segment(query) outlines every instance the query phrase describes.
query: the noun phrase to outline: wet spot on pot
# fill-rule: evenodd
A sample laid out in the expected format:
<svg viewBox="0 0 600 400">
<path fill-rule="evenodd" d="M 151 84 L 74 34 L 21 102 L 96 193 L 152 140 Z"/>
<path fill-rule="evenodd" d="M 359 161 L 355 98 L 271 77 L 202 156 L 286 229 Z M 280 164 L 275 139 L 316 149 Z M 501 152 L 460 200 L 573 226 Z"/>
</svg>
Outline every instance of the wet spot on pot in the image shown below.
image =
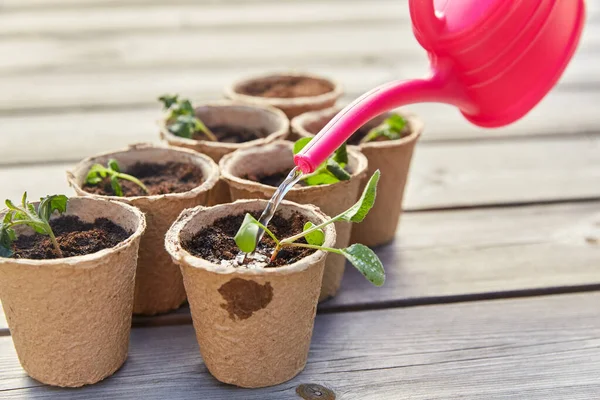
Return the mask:
<svg viewBox="0 0 600 400">
<path fill-rule="evenodd" d="M 336 397 L 333 391 L 323 386 L 316 384 L 300 384 L 296 389 L 296 393 L 301 397 L 306 400 L 335 400 Z"/>
<path fill-rule="evenodd" d="M 241 320 L 249 318 L 253 315 L 253 313 L 266 307 L 271 302 L 273 295 L 273 289 L 269 282 L 262 285 L 254 281 L 238 278 L 234 278 L 221 286 L 218 290 L 221 295 L 226 302 L 225 304 L 220 304 L 222 308 L 228 311 L 230 318 L 234 320 L 237 318 Z"/>
<path fill-rule="evenodd" d="M 591 245 L 596 245 L 600 244 L 600 238 L 589 236 L 585 238 L 586 242 Z"/>
</svg>

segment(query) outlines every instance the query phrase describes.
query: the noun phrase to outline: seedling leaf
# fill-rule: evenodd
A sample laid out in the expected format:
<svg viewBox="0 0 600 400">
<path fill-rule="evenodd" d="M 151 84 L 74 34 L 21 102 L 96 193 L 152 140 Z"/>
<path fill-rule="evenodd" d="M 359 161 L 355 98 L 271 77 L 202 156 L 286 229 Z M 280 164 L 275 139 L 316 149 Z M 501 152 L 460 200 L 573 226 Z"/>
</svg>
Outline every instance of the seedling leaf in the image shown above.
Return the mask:
<svg viewBox="0 0 600 400">
<path fill-rule="evenodd" d="M 293 153 L 296 154 L 300 153 L 303 149 L 312 139 L 313 138 L 307 137 L 297 140 L 294 144 L 293 149 Z"/>
<path fill-rule="evenodd" d="M 122 197 L 123 195 L 122 187 L 121 186 L 118 180 L 118 176 L 116 175 L 112 175 L 110 179 L 111 183 L 111 186 L 116 196 Z"/>
<path fill-rule="evenodd" d="M 258 221 L 251 215 L 247 213 L 245 216 L 241 226 L 240 227 L 234 238 L 236 244 L 240 250 L 246 253 L 251 253 L 255 250 L 256 246 L 256 240 L 258 235 L 259 229 Z"/>
<path fill-rule="evenodd" d="M 110 159 L 107 164 L 108 168 L 115 172 L 121 172 L 118 162 L 114 159 Z"/>
<path fill-rule="evenodd" d="M 367 134 L 361 141 L 361 143 L 369 142 L 374 140 L 381 136 L 385 137 L 390 140 L 395 140 L 401 138 L 403 133 L 406 126 L 406 121 L 401 115 L 394 114 L 389 117 L 382 123 L 376 127 L 370 130 Z"/>
<path fill-rule="evenodd" d="M 327 171 L 326 171 L 313 175 L 311 175 L 304 179 L 307 185 L 311 186 L 315 186 L 327 184 L 333 184 L 339 182 L 339 179 L 338 179 Z"/>
<path fill-rule="evenodd" d="M 380 176 L 380 171 L 376 170 L 369 180 L 359 200 L 350 208 L 340 215 L 335 219 L 357 223 L 362 222 L 374 204 L 376 197 L 376 192 L 377 186 Z"/>
<path fill-rule="evenodd" d="M 178 99 L 178 95 L 164 95 L 160 97 L 159 96 L 159 101 L 163 103 L 163 106 L 165 110 L 167 110 L 177 103 Z"/>
<path fill-rule="evenodd" d="M 36 211 L 35 206 L 27 201 L 27 193 L 23 194 L 21 207 L 16 207 L 13 202 L 7 199 L 6 203 L 9 208 L 0 225 L 0 256 L 9 257 L 12 255 L 11 244 L 16 238 L 16 234 L 12 226 L 21 225 L 26 225 L 35 230 L 37 232 L 49 236 L 58 256 L 62 258 L 62 253 L 49 223 L 50 217 L 54 211 L 58 211 L 62 214 L 66 209 L 68 200 L 66 196 L 60 195 L 49 196 L 40 199 L 40 203 Z"/>
<path fill-rule="evenodd" d="M 102 182 L 105 177 L 110 176 L 110 180 L 111 186 L 115 195 L 120 197 L 123 196 L 122 187 L 118 179 L 128 180 L 134 183 L 143 189 L 145 193 L 149 193 L 147 188 L 140 180 L 133 176 L 120 172 L 120 168 L 117 161 L 111 158 L 107 163 L 107 167 L 105 167 L 100 164 L 94 164 L 90 169 L 86 177 L 86 183 L 90 185 L 96 185 Z"/>
<path fill-rule="evenodd" d="M 346 166 L 348 162 L 348 157 L 346 144 L 344 142 L 335 152 L 333 158 L 333 160 L 342 166 L 342 168 Z"/>
<path fill-rule="evenodd" d="M 372 283 L 376 286 L 380 286 L 384 284 L 385 280 L 385 272 L 382 263 L 376 254 L 369 248 L 361 244 L 354 244 L 344 249 L 340 249 L 342 253 L 351 264 L 355 267 Z"/>
<path fill-rule="evenodd" d="M 48 196 L 40 199 L 40 202 L 38 208 L 38 212 L 39 217 L 45 221 L 49 221 L 52 214 L 57 211 L 61 214 L 65 212 L 67 208 L 68 198 L 64 195 L 55 195 L 51 196 Z"/>
<path fill-rule="evenodd" d="M 323 245 L 325 241 L 325 235 L 323 230 L 318 229 L 304 236 L 308 244 L 319 246 Z M 305 232 L 315 226 L 312 222 L 308 221 L 303 227 L 303 231 Z"/>
<path fill-rule="evenodd" d="M 329 172 L 336 178 L 340 181 L 345 181 L 350 179 L 351 175 L 337 162 L 332 158 L 328 158 L 326 168 L 328 172 Z"/>
</svg>

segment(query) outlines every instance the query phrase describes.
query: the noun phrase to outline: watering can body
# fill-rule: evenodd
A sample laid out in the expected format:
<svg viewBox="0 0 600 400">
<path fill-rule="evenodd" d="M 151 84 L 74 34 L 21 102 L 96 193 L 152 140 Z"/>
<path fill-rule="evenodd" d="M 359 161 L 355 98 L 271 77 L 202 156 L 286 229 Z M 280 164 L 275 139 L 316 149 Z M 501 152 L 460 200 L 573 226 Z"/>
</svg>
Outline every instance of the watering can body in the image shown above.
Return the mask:
<svg viewBox="0 0 600 400">
<path fill-rule="evenodd" d="M 585 18 L 585 0 L 409 0 L 411 18 L 416 39 L 427 52 L 431 63 L 431 75 L 424 79 L 390 82 L 365 94 L 345 108 L 324 127 L 311 142 L 295 158 L 296 165 L 305 173 L 310 173 L 366 122 L 382 113 L 407 104 L 423 102 L 439 102 L 456 106 L 469 122 L 488 128 L 505 126 L 523 117 L 540 101 L 557 82 L 574 54 L 582 32 Z"/>
</svg>

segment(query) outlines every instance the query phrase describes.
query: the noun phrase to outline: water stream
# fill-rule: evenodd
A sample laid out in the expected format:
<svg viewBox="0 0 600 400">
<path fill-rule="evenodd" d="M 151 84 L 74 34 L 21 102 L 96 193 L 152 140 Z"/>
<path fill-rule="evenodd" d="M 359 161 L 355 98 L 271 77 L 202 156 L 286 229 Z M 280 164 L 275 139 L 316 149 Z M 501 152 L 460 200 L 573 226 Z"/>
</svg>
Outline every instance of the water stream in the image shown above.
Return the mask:
<svg viewBox="0 0 600 400">
<path fill-rule="evenodd" d="M 258 220 L 262 225 L 267 226 L 273 217 L 280 203 L 291 188 L 302 178 L 303 174 L 297 167 L 294 167 L 282 183 L 277 189 L 269 201 L 265 209 Z M 241 252 L 236 256 L 236 261 L 239 265 L 243 264 L 246 258 L 246 253 Z M 263 229 L 259 229 L 256 240 L 257 245 L 259 243 L 265 233 Z"/>
</svg>

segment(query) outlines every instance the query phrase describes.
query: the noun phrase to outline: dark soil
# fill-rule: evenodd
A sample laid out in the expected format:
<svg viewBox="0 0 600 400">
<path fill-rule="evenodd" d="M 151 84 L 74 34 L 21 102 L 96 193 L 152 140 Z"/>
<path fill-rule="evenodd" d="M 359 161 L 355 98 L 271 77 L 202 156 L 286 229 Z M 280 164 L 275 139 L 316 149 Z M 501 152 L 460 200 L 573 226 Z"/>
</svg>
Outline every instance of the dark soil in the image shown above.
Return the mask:
<svg viewBox="0 0 600 400">
<path fill-rule="evenodd" d="M 258 182 L 262 184 L 275 187 L 279 187 L 290 173 L 291 169 L 287 170 L 283 170 L 272 174 L 267 175 L 249 174 L 244 175 L 242 179 L 252 180 L 250 181 Z M 303 187 L 307 185 L 302 179 L 294 186 L 301 186 Z"/>
<path fill-rule="evenodd" d="M 332 91 L 333 87 L 328 83 L 317 79 L 301 77 L 279 77 L 275 79 L 261 80 L 249 83 L 241 89 L 241 93 L 253 96 L 269 98 L 287 98 L 308 97 L 321 95 Z"/>
<path fill-rule="evenodd" d="M 221 264 L 221 260 L 235 260 L 239 250 L 233 238 L 242 224 L 245 213 L 234 216 L 229 216 L 218 220 L 211 226 L 205 228 L 192 237 L 192 239 L 181 244 L 187 251 L 196 256 L 217 264 Z M 280 240 L 301 232 L 307 219 L 298 213 L 294 213 L 290 219 L 284 219 L 278 212 L 270 222 L 268 227 Z M 311 254 L 316 250 L 296 247 L 287 247 L 280 250 L 276 259 L 268 264 L 265 268 L 282 266 L 294 263 Z M 276 244 L 266 233 L 254 252 L 270 258 Z M 257 219 L 261 216 L 259 211 L 251 214 Z M 297 243 L 306 243 L 303 238 Z"/>
<path fill-rule="evenodd" d="M 122 172 L 129 174 L 139 179 L 149 189 L 149 194 L 146 194 L 141 187 L 132 182 L 125 180 L 119 180 L 125 197 L 152 195 L 156 195 L 186 192 L 202 184 L 203 180 L 202 172 L 200 168 L 192 164 L 169 162 L 165 164 L 151 163 L 143 163 L 139 162 Z M 115 195 L 110 182 L 110 178 L 105 178 L 99 185 L 90 185 L 86 183 L 83 187 L 89 193 L 104 195 Z"/>
<path fill-rule="evenodd" d="M 214 133 L 218 140 L 218 142 L 227 143 L 242 143 L 266 137 L 271 133 L 264 129 L 258 129 L 241 126 L 223 125 L 207 126 Z M 201 132 L 195 132 L 193 138 L 195 140 L 207 140 L 206 136 Z"/>
<path fill-rule="evenodd" d="M 70 257 L 91 254 L 107 248 L 112 248 L 132 235 L 120 226 L 105 218 L 98 218 L 92 223 L 85 223 L 75 216 L 63 216 L 49 221 L 64 257 Z M 20 235 L 12 245 L 13 254 L 12 258 L 29 259 L 53 259 L 58 258 L 48 236 L 35 233 L 31 235 Z"/>
</svg>

